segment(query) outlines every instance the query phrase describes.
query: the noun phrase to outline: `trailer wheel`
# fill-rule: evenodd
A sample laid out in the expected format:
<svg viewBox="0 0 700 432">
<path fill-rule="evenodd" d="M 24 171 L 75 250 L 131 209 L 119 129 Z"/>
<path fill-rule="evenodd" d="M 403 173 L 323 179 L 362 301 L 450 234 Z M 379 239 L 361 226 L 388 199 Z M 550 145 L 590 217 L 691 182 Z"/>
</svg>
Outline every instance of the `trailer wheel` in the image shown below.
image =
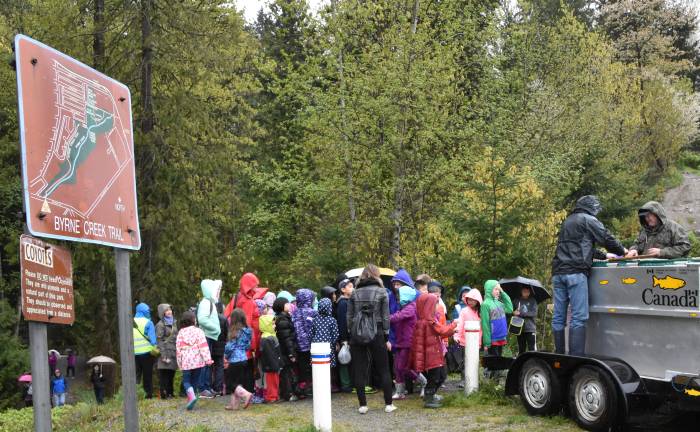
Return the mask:
<svg viewBox="0 0 700 432">
<path fill-rule="evenodd" d="M 590 366 L 582 366 L 573 374 L 569 388 L 569 406 L 572 415 L 576 422 L 583 428 L 590 431 L 605 431 L 614 426 L 617 416 L 618 405 L 616 387 L 608 374 L 596 367 Z"/>
<path fill-rule="evenodd" d="M 559 380 L 548 364 L 538 358 L 533 358 L 526 361 L 520 370 L 519 379 L 519 395 L 527 411 L 532 415 L 550 415 L 555 414 L 560 410 L 561 388 Z"/>
</svg>

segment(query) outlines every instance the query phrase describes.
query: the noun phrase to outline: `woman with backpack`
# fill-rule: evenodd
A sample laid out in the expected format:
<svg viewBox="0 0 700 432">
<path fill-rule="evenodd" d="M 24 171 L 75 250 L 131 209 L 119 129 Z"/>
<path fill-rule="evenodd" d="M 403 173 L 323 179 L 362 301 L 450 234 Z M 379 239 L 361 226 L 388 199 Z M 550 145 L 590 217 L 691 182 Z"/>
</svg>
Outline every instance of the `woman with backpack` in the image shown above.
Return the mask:
<svg viewBox="0 0 700 432">
<path fill-rule="evenodd" d="M 365 391 L 365 386 L 369 379 L 370 365 L 380 375 L 385 404 L 385 412 L 390 413 L 397 409 L 392 402 L 392 384 L 389 366 L 388 352 L 391 348 L 388 338 L 390 327 L 389 302 L 386 290 L 383 286 L 379 270 L 374 264 L 368 264 L 362 272 L 358 284 L 348 302 L 347 317 L 347 326 L 350 336 L 351 355 L 353 363 L 354 381 L 359 403 L 359 414 L 365 414 L 368 410 Z"/>
</svg>

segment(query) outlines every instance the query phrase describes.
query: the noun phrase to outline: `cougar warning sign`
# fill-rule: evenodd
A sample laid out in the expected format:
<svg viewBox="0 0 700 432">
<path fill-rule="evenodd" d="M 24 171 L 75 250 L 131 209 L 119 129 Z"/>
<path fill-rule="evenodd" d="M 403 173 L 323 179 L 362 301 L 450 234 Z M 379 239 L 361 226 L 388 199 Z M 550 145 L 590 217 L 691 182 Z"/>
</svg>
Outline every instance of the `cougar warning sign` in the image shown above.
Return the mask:
<svg viewBox="0 0 700 432">
<path fill-rule="evenodd" d="M 71 253 L 66 249 L 49 244 L 27 235 L 21 235 L 20 240 L 20 251 L 22 310 L 24 318 L 31 321 L 39 321 L 57 324 L 73 324 L 75 319 L 74 306 L 72 267 Z"/>
<path fill-rule="evenodd" d="M 130 92 L 126 86 L 58 51 L 23 35 L 16 35 L 15 44 L 26 219 L 30 232 L 37 236 L 100 244 L 129 249 L 139 249 L 141 244 L 137 208 Z"/>
</svg>

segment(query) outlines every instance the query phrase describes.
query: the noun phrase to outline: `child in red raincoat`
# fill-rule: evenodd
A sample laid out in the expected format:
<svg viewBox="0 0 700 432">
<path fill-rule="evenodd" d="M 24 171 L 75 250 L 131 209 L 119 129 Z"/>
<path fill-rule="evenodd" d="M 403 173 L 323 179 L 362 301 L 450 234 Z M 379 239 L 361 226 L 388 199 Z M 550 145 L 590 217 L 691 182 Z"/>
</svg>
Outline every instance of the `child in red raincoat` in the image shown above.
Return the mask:
<svg viewBox="0 0 700 432">
<path fill-rule="evenodd" d="M 454 332 L 457 322 L 448 325 L 440 324 L 437 314 L 438 297 L 433 294 L 425 294 L 418 297 L 416 301 L 416 307 L 418 318 L 414 332 L 411 355 L 413 370 L 426 373 L 427 379 L 424 396 L 424 407 L 429 408 L 439 408 L 441 405 L 435 394 L 446 378 L 442 338 L 451 336 Z"/>
</svg>

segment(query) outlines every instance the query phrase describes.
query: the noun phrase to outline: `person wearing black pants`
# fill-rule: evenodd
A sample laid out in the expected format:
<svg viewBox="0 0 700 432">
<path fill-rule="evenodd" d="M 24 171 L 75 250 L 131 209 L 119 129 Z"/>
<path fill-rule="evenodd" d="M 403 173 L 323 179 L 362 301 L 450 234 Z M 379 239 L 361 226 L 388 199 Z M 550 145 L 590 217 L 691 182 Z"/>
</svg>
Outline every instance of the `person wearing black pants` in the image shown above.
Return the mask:
<svg viewBox="0 0 700 432">
<path fill-rule="evenodd" d="M 519 355 L 524 353 L 528 351 L 536 351 L 536 334 L 533 332 L 524 332 L 517 336 Z"/>
<path fill-rule="evenodd" d="M 502 356 L 503 349 L 503 345 L 491 345 L 488 349 L 487 351 L 489 355 L 494 356 Z"/>
<path fill-rule="evenodd" d="M 91 382 L 92 382 L 97 404 L 103 404 L 104 402 L 105 386 L 106 380 L 102 372 L 102 365 L 94 365 L 91 376 Z"/>
<path fill-rule="evenodd" d="M 365 387 L 368 383 L 370 371 L 373 370 L 378 374 L 379 382 L 383 392 L 385 405 L 392 406 L 392 379 L 391 381 L 387 344 L 384 333 L 378 329 L 376 336 L 369 344 L 365 345 L 350 344 L 354 382 L 360 407 L 367 407 Z"/>
<path fill-rule="evenodd" d="M 148 399 L 152 398 L 153 394 L 152 380 L 154 359 L 153 356 L 147 353 L 148 354 L 136 355 L 135 354 L 136 377 L 136 382 L 139 383 L 143 377 L 143 387 L 146 394 L 146 398 Z"/>
<path fill-rule="evenodd" d="M 425 393 L 426 397 L 434 396 L 439 388 L 445 381 L 447 376 L 446 372 L 446 368 L 443 366 L 430 369 L 426 372 L 427 383 L 425 387 Z"/>
<path fill-rule="evenodd" d="M 174 396 L 174 376 L 176 371 L 171 369 L 158 369 L 159 375 L 159 382 L 161 399 L 166 399 Z"/>
<path fill-rule="evenodd" d="M 368 264 L 363 271 L 357 286 L 348 302 L 347 317 L 347 326 L 350 336 L 350 344 L 354 382 L 358 398 L 360 414 L 366 414 L 368 410 L 365 392 L 365 387 L 370 376 L 370 368 L 374 369 L 380 377 L 385 403 L 385 412 L 390 413 L 397 409 L 392 402 L 392 385 L 388 355 L 391 345 L 387 340 L 390 328 L 389 311 L 389 301 L 386 289 L 383 286 L 379 270 L 374 264 Z M 372 340 L 366 340 L 360 329 L 371 335 L 372 325 L 376 326 L 376 332 Z"/>
</svg>

